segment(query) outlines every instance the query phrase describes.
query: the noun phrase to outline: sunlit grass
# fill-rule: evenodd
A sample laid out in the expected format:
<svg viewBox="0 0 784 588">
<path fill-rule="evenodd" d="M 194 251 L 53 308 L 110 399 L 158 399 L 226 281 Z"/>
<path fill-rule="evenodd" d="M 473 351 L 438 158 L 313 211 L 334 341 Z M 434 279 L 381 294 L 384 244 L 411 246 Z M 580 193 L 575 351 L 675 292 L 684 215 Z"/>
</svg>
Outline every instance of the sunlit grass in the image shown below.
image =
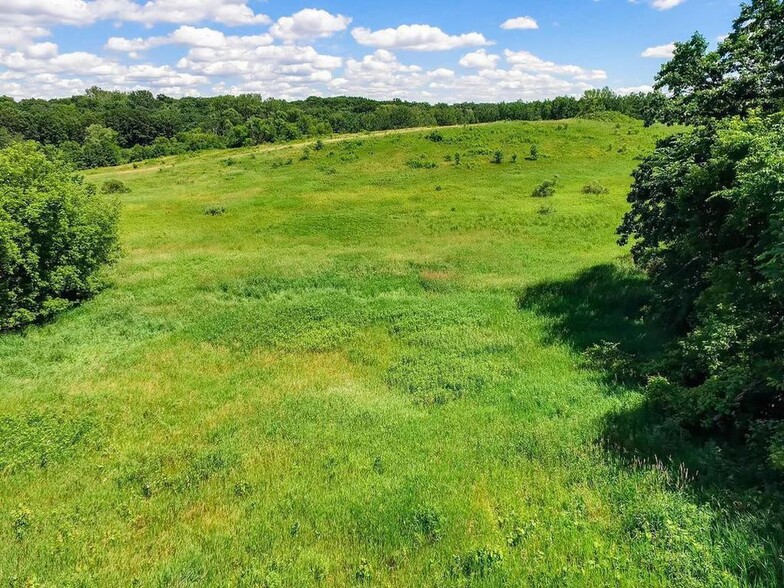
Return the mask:
<svg viewBox="0 0 784 588">
<path fill-rule="evenodd" d="M 640 405 L 640 394 L 587 366 L 579 338 L 561 337 L 551 297 L 524 303 L 554 283 L 570 283 L 597 266 L 620 268 L 619 277 L 630 275 L 614 235 L 637 156 L 648 152 L 667 129 L 588 121 L 510 124 L 441 130 L 445 141 L 433 143 L 420 131 L 328 142 L 302 160 L 304 145 L 200 154 L 91 173 L 89 182 L 119 177 L 132 191 L 123 195 L 123 259 L 114 272 L 114 287 L 50 324 L 0 338 L 0 576 L 6 585 L 90 585 L 385 586 L 773 586 L 782 573 L 775 547 L 758 534 L 758 519 L 733 516 L 722 503 L 699 500 L 668 466 L 626 460 L 601 447 L 604 419 Z M 580 327 L 613 334 L 598 305 Z M 555 195 L 533 199 L 533 188 L 555 178 Z M 614 272 L 605 269 L 598 282 L 612 294 Z M 608 189 L 608 194 L 581 193 L 593 181 Z M 412 170 L 411 159 L 437 164 Z M 504 164 L 490 163 L 496 151 L 503 150 Z M 539 159 L 525 159 L 536 143 Z"/>
</svg>

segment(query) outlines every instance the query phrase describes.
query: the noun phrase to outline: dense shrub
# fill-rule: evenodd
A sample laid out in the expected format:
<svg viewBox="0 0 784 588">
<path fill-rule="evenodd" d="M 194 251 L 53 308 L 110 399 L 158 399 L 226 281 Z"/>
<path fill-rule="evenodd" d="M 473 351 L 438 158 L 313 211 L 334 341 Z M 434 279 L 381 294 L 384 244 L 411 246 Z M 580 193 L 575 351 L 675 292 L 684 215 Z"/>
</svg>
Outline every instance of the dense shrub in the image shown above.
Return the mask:
<svg viewBox="0 0 784 588">
<path fill-rule="evenodd" d="M 555 194 L 557 183 L 558 182 L 554 179 L 550 180 L 547 180 L 538 185 L 533 191 L 532 194 L 533 197 L 541 198 L 553 196 Z"/>
<path fill-rule="evenodd" d="M 104 182 L 101 188 L 101 192 L 105 194 L 121 194 L 130 192 L 130 188 L 126 185 L 121 180 L 115 179 L 111 179 Z"/>
<path fill-rule="evenodd" d="M 96 194 L 96 190 L 70 171 L 62 162 L 49 159 L 35 142 L 17 143 L 0 152 L 0 307 L 0 330 L 12 329 L 46 318 L 96 293 L 103 283 L 100 269 L 116 259 L 118 252 L 117 226 L 119 209 L 117 202 Z"/>
<path fill-rule="evenodd" d="M 620 230 L 623 242 L 634 236 L 633 254 L 636 263 L 648 271 L 656 296 L 655 311 L 682 333 L 661 378 L 651 390 L 656 400 L 670 408 L 686 425 L 747 438 L 765 446 L 775 457 L 777 440 L 784 434 L 784 177 L 784 116 L 765 119 L 737 120 L 666 139 L 635 173 L 635 182 L 630 197 L 632 208 Z"/>
</svg>

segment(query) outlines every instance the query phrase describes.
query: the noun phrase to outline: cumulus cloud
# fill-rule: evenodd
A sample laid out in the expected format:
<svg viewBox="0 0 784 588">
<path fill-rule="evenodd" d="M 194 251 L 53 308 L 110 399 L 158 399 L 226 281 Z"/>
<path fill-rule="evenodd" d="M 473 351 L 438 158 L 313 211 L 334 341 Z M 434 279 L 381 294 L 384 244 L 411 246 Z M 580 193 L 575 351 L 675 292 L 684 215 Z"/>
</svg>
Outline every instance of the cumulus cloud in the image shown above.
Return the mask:
<svg viewBox="0 0 784 588">
<path fill-rule="evenodd" d="M 342 15 L 334 15 L 324 10 L 308 8 L 300 11 L 290 16 L 280 18 L 271 28 L 270 33 L 275 37 L 290 42 L 302 39 L 312 39 L 326 37 L 346 30 L 352 19 Z"/>
<path fill-rule="evenodd" d="M 641 54 L 642 57 L 647 58 L 668 59 L 673 56 L 675 49 L 675 43 L 669 43 L 667 44 L 650 47 L 644 50 Z"/>
<path fill-rule="evenodd" d="M 460 60 L 458 64 L 466 68 L 479 69 L 494 69 L 500 59 L 500 55 L 490 54 L 484 49 L 481 49 L 464 55 Z"/>
<path fill-rule="evenodd" d="M 558 64 L 554 62 L 544 60 L 527 51 L 515 51 L 505 50 L 504 54 L 507 61 L 513 69 L 541 74 L 546 74 L 571 77 L 577 80 L 590 81 L 596 81 L 605 80 L 607 77 L 606 71 L 599 69 L 586 69 L 576 65 Z"/>
<path fill-rule="evenodd" d="M 475 32 L 457 35 L 450 35 L 435 26 L 416 24 L 414 25 L 402 25 L 396 28 L 389 28 L 375 31 L 365 28 L 357 28 L 352 31 L 352 35 L 357 42 L 362 45 L 387 49 L 400 49 L 416 51 L 440 51 L 473 46 L 486 46 L 491 44 L 482 34 Z"/>
<path fill-rule="evenodd" d="M 269 18 L 262 14 L 256 14 L 248 5 L 247 0 L 148 0 L 141 4 L 132 0 L 4 0 L 0 6 L 0 20 L 8 25 L 31 26 L 74 25 L 88 25 L 101 20 L 112 20 L 126 22 L 137 22 L 149 25 L 157 23 L 195 23 L 208 20 L 230 26 L 270 23 Z"/>
<path fill-rule="evenodd" d="M 502 24 L 500 28 L 507 30 L 533 30 L 539 28 L 537 21 L 533 18 L 529 16 L 518 17 L 509 19 Z"/>
</svg>

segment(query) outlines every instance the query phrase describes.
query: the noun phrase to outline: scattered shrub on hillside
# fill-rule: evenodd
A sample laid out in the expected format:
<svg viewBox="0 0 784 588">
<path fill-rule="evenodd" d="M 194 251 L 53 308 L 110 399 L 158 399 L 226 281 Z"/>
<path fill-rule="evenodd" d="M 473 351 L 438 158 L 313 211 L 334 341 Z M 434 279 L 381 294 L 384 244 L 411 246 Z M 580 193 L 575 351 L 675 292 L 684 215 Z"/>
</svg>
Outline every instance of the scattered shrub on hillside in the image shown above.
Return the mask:
<svg viewBox="0 0 784 588">
<path fill-rule="evenodd" d="M 538 214 L 542 216 L 546 216 L 551 214 L 555 212 L 555 208 L 553 206 L 549 205 L 542 205 L 537 211 Z"/>
<path fill-rule="evenodd" d="M 301 161 L 305 161 L 310 159 L 310 149 L 307 147 L 305 147 L 302 152 L 300 159 Z"/>
<path fill-rule="evenodd" d="M 16 143 L 0 152 L 0 295 L 0 331 L 14 329 L 36 321 L 48 319 L 55 314 L 88 298 L 98 292 L 104 284 L 102 269 L 116 260 L 119 252 L 117 227 L 120 207 L 117 201 L 98 194 L 93 186 L 85 184 L 82 177 L 76 176 L 63 162 L 50 159 L 39 145 L 32 142 Z"/>
<path fill-rule="evenodd" d="M 101 188 L 101 192 L 104 194 L 120 194 L 129 193 L 131 190 L 121 180 L 115 179 L 111 179 L 104 182 Z"/>
<path fill-rule="evenodd" d="M 425 136 L 426 139 L 433 142 L 442 142 L 444 139 L 443 135 L 442 135 L 439 131 L 435 130 Z"/>
<path fill-rule="evenodd" d="M 325 145 L 323 141 L 324 140 L 319 139 L 315 142 L 314 146 L 314 150 L 318 151 L 322 151 L 324 149 Z"/>
<path fill-rule="evenodd" d="M 444 161 L 448 163 L 451 163 L 453 160 L 453 158 L 451 154 L 446 154 L 444 157 Z"/>
<path fill-rule="evenodd" d="M 513 154 L 511 158 L 511 163 L 516 163 L 518 158 L 518 156 L 517 154 Z"/>
<path fill-rule="evenodd" d="M 436 185 L 435 191 L 440 192 L 442 191 L 442 186 L 438 185 L 437 187 Z"/>
<path fill-rule="evenodd" d="M 456 153 L 454 157 L 454 161 L 456 166 L 459 166 L 461 163 L 461 157 L 460 153 Z"/>
<path fill-rule="evenodd" d="M 500 164 L 503 162 L 504 156 L 502 151 L 498 150 L 497 149 L 493 155 L 491 162 L 495 164 Z"/>
<path fill-rule="evenodd" d="M 233 158 L 230 157 L 223 160 L 224 165 L 228 166 L 228 167 L 232 166 L 236 164 L 236 160 Z"/>
<path fill-rule="evenodd" d="M 536 144 L 532 144 L 530 148 L 530 153 L 529 160 L 535 161 L 538 160 L 539 156 L 539 149 L 537 145 Z"/>
<path fill-rule="evenodd" d="M 208 216 L 219 216 L 223 215 L 227 212 L 224 206 L 218 205 L 212 205 L 205 208 L 204 214 Z"/>
<path fill-rule="evenodd" d="M 407 162 L 408 167 L 412 169 L 432 169 L 437 167 L 437 164 L 435 162 L 424 159 L 424 156 L 420 156 L 420 158 L 416 159 L 412 159 Z"/>
<path fill-rule="evenodd" d="M 553 179 L 551 180 L 547 180 L 538 185 L 532 192 L 532 196 L 537 198 L 541 198 L 553 196 L 555 193 L 557 185 L 557 179 Z"/>
<path fill-rule="evenodd" d="M 609 189 L 604 186 L 600 183 L 596 181 L 593 181 L 583 186 L 582 190 L 581 190 L 583 194 L 604 195 L 609 193 Z"/>
</svg>

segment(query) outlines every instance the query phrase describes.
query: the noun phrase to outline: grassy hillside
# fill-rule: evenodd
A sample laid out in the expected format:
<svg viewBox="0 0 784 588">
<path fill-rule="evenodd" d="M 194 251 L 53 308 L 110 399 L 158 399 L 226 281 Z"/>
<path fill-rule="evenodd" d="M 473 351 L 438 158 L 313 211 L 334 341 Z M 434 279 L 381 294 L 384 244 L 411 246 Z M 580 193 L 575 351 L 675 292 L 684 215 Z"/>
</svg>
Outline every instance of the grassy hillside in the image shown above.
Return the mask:
<svg viewBox="0 0 784 588">
<path fill-rule="evenodd" d="M 666 461 L 631 459 L 602 442 L 609 424 L 636 412 L 642 400 L 635 387 L 586 360 L 585 350 L 604 340 L 619 341 L 635 352 L 657 348 L 656 335 L 640 333 L 635 306 L 645 291 L 614 241 L 636 157 L 649 151 L 665 130 L 628 122 L 507 123 L 440 130 L 442 141 L 423 130 L 304 145 L 201 154 L 92 173 L 89 182 L 119 178 L 132 189 L 123 198 L 123 256 L 110 290 L 51 324 L 0 338 L 0 576 L 4 585 L 91 586 L 137 585 L 336 586 L 773 586 L 782 577 L 783 559 L 757 516 L 693 489 L 694 472 Z M 556 178 L 555 196 L 532 198 L 534 187 Z M 593 181 L 609 189 L 607 194 L 583 194 L 582 188 Z M 528 159 L 532 144 L 538 145 L 539 159 Z M 501 149 L 503 163 L 490 162 Z"/>
</svg>

